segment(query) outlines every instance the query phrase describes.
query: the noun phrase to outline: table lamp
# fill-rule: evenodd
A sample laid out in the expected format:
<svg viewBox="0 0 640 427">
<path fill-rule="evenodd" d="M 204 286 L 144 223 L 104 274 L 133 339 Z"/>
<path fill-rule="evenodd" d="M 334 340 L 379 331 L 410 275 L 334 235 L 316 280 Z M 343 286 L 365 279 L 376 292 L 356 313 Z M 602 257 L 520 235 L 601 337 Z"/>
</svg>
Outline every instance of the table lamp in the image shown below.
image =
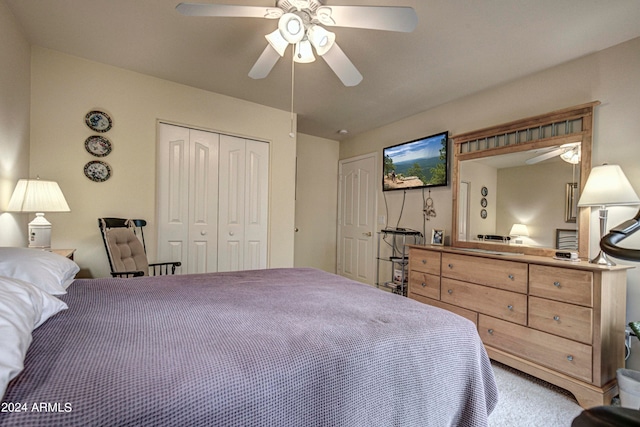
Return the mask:
<svg viewBox="0 0 640 427">
<path fill-rule="evenodd" d="M 15 188 L 8 205 L 7 211 L 12 212 L 34 212 L 36 215 L 35 219 L 29 223 L 28 233 L 29 237 L 29 248 L 49 249 L 51 246 L 51 224 L 44 216 L 44 212 L 69 212 L 70 209 L 57 182 L 37 179 L 20 179 Z"/>
<path fill-rule="evenodd" d="M 581 196 L 577 205 L 579 207 L 588 207 L 599 206 L 600 234 L 600 239 L 606 235 L 606 225 L 608 213 L 607 208 L 609 206 L 636 205 L 640 204 L 640 199 L 632 187 L 619 165 L 605 165 L 593 167 L 591 171 Z M 609 266 L 617 265 L 610 260 L 604 252 L 600 250 L 598 254 L 590 263 Z"/>
<path fill-rule="evenodd" d="M 510 236 L 519 237 L 528 237 L 529 235 L 528 229 L 526 225 L 524 224 L 514 223 L 509 233 Z M 522 240 L 516 240 L 515 243 L 518 244 L 522 244 Z"/>
</svg>

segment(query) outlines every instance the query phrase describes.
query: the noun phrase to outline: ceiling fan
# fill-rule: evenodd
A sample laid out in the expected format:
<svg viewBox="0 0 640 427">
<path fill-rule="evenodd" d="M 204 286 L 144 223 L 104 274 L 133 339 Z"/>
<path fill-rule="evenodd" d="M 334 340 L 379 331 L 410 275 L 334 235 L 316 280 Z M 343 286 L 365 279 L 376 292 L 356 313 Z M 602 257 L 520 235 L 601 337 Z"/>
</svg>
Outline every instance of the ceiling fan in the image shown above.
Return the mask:
<svg viewBox="0 0 640 427">
<path fill-rule="evenodd" d="M 551 150 L 526 160 L 525 163 L 529 165 L 535 164 L 554 157 L 559 156 L 563 160 L 571 164 L 576 164 L 580 162 L 581 148 L 581 142 L 571 143 L 563 144 L 558 147 L 551 147 Z"/>
<path fill-rule="evenodd" d="M 277 0 L 275 7 L 217 4 L 179 3 L 176 8 L 179 13 L 188 16 L 264 18 L 278 20 L 278 28 L 265 37 L 269 43 L 249 73 L 249 78 L 260 79 L 267 77 L 271 70 L 290 44 L 294 46 L 294 62 L 306 63 L 315 61 L 314 50 L 317 55 L 321 56 L 345 86 L 354 86 L 359 84 L 364 78 L 335 41 L 335 34 L 323 27 L 345 27 L 403 32 L 412 32 L 417 24 L 417 16 L 413 8 L 392 6 L 324 6 L 320 0 Z"/>
</svg>

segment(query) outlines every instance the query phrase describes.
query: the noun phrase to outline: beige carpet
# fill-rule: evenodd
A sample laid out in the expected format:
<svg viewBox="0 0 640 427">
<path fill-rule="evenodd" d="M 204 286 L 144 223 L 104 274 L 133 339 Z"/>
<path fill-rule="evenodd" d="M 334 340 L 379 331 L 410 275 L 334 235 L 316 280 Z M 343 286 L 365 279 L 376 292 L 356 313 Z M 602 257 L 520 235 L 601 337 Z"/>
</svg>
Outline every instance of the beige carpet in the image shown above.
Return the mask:
<svg viewBox="0 0 640 427">
<path fill-rule="evenodd" d="M 581 413 L 582 409 L 577 403 L 572 394 L 560 388 L 496 362 L 492 362 L 498 387 L 499 397 L 499 402 L 489 418 L 489 427 L 511 427 L 515 426 L 530 427 L 570 427 L 573 419 Z"/>
</svg>

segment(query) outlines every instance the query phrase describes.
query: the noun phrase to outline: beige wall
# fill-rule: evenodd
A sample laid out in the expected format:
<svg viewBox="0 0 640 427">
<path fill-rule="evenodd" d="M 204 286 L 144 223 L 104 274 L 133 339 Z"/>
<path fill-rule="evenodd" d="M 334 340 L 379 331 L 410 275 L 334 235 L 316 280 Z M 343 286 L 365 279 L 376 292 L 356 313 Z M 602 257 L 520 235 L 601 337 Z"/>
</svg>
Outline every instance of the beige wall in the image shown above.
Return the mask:
<svg viewBox="0 0 640 427">
<path fill-rule="evenodd" d="M 298 134 L 297 149 L 296 222 L 295 250 L 294 265 L 298 267 L 313 267 L 335 273 L 336 269 L 336 230 L 339 142 L 302 134 Z"/>
<path fill-rule="evenodd" d="M 155 248 L 156 174 L 156 125 L 159 120 L 268 141 L 270 145 L 269 263 L 269 267 L 289 267 L 293 265 L 293 240 L 296 139 L 289 138 L 290 126 L 290 113 L 86 60 L 38 47 L 33 47 L 32 62 L 30 175 L 58 181 L 71 208 L 71 212 L 46 215 L 53 224 L 52 246 L 77 248 L 76 259 L 82 270 L 81 276 L 104 276 L 108 274 L 108 265 L 97 226 L 97 218 L 104 216 L 140 217 L 149 220 L 149 246 Z M 113 128 L 104 135 L 113 143 L 113 152 L 103 159 L 113 168 L 112 178 L 103 183 L 94 183 L 83 175 L 84 163 L 97 159 L 85 151 L 84 140 L 95 133 L 84 124 L 85 113 L 93 109 L 103 109 L 113 118 Z M 155 249 L 149 255 L 155 258 Z"/>
<path fill-rule="evenodd" d="M 481 92 L 358 136 L 341 144 L 340 159 L 379 150 L 388 145 L 449 129 L 453 135 L 596 100 L 603 104 L 596 108 L 593 150 L 593 165 L 607 163 L 620 164 L 636 191 L 640 191 L 640 65 L 640 38 L 486 91 Z M 640 320 L 640 263 L 620 262 L 633 265 L 637 268 L 628 272 L 627 320 Z M 451 228 L 451 187 L 431 190 L 439 214 L 427 228 Z M 404 226 L 420 229 L 422 225 L 421 195 L 419 191 L 408 192 Z M 610 208 L 608 225 L 613 226 L 635 214 L 638 208 Z M 590 244 L 592 257 L 598 250 L 598 227 L 597 210 L 593 210 L 591 217 L 592 238 Z M 634 352 L 630 364 L 633 369 L 640 367 L 640 347 L 634 341 Z M 624 243 L 640 249 L 640 232 Z M 377 208 L 380 215 L 385 211 L 382 201 Z"/>
<path fill-rule="evenodd" d="M 0 246 L 27 246 L 27 224 L 26 215 L 6 213 L 5 211 L 17 180 L 28 176 L 29 168 L 29 120 L 30 98 L 30 46 L 5 3 L 0 0 L 0 65 L 0 124 Z"/>
</svg>

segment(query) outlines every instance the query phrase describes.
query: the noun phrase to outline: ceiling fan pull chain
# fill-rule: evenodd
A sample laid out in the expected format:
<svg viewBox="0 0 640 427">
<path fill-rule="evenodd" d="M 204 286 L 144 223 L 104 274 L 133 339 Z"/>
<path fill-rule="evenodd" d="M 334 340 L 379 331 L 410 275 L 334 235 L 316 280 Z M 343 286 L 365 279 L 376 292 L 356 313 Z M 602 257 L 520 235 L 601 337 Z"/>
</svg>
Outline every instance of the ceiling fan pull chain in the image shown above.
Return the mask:
<svg viewBox="0 0 640 427">
<path fill-rule="evenodd" d="M 290 138 L 294 138 L 295 137 L 294 128 L 294 92 L 295 70 L 295 57 L 296 56 L 292 55 L 291 78 L 291 115 L 290 122 L 291 120 L 290 127 L 291 125 L 290 131 L 290 135 L 289 133 Z"/>
</svg>

